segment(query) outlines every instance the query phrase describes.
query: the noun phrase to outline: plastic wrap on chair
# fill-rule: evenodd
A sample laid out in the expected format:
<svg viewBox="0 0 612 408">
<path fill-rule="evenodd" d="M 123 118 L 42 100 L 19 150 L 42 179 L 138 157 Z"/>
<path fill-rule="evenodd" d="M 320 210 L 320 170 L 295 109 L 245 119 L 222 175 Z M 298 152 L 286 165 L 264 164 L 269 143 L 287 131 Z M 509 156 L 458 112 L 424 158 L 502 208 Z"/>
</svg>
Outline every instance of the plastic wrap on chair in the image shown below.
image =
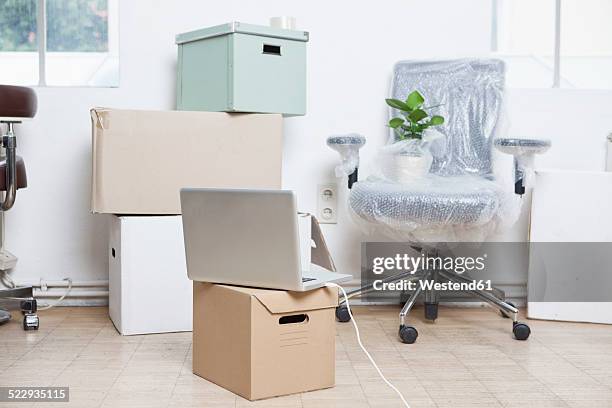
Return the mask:
<svg viewBox="0 0 612 408">
<path fill-rule="evenodd" d="M 434 154 L 439 154 L 435 144 L 443 135 L 434 130 L 427 130 L 423 135 L 422 139 L 407 139 L 389 144 L 380 148 L 376 160 L 376 177 L 384 179 L 391 182 L 404 183 L 406 182 L 411 183 L 420 178 L 429 174 L 434 157 Z"/>
<path fill-rule="evenodd" d="M 442 136 L 423 146 L 428 152 L 422 158 L 422 166 L 430 170 L 421 173 L 418 163 L 406 164 L 406 158 L 398 154 L 385 154 L 402 148 L 392 136 L 388 145 L 382 148 L 370 177 L 353 185 L 349 198 L 349 207 L 358 224 L 367 231 L 379 230 L 396 240 L 425 241 L 483 240 L 500 226 L 514 223 L 518 217 L 520 202 L 510 189 L 493 180 L 491 144 L 501 127 L 498 123 L 502 113 L 504 82 L 504 64 L 497 60 L 456 60 L 427 62 L 401 62 L 395 65 L 393 81 L 392 97 L 403 101 L 412 90 L 418 90 L 425 98 L 427 106 L 443 104 L 439 107 L 428 109 L 430 113 L 445 116 L 445 124 L 435 128 Z M 398 113 L 392 110 L 392 117 Z"/>
<path fill-rule="evenodd" d="M 499 118 L 502 112 L 503 95 L 505 78 L 505 69 L 503 61 L 492 59 L 465 59 L 444 61 L 400 61 L 394 67 L 392 90 L 392 97 L 403 101 L 411 91 L 417 90 L 424 96 L 427 106 L 441 105 L 426 111 L 443 116 L 446 120 L 443 126 L 437 126 L 436 130 L 444 135 L 445 147 L 445 154 L 434 158 L 431 172 L 443 176 L 454 176 L 467 174 L 485 176 L 491 175 L 491 141 L 496 132 Z M 397 111 L 392 110 L 392 116 L 397 116 Z"/>
<path fill-rule="evenodd" d="M 341 157 L 341 162 L 335 169 L 336 176 L 341 177 L 349 175 L 359 166 L 359 149 L 365 145 L 366 141 L 365 137 L 355 133 L 351 133 L 353 134 L 329 136 L 327 140 L 327 145 L 331 148 L 339 153 Z"/>
<path fill-rule="evenodd" d="M 496 149 L 504 153 L 509 154 L 514 156 L 514 170 L 515 182 L 522 181 L 523 186 L 528 186 L 532 184 L 534 173 L 534 163 L 535 155 L 542 154 L 549 150 L 551 146 L 551 141 L 547 139 L 504 138 L 499 138 L 494 140 L 494 145 Z"/>
<path fill-rule="evenodd" d="M 349 195 L 349 205 L 358 224 L 365 229 L 381 228 L 386 235 L 404 240 L 480 240 L 509 219 L 514 197 L 494 182 L 481 177 L 467 176 L 445 177 L 430 174 L 411 183 L 399 183 L 372 177 L 367 180 L 355 184 Z"/>
<path fill-rule="evenodd" d="M 502 152 L 516 156 L 519 156 L 533 154 L 541 154 L 546 152 L 551 146 L 551 141 L 547 139 L 533 139 L 511 138 L 499 138 L 494 141 L 495 147 Z"/>
</svg>

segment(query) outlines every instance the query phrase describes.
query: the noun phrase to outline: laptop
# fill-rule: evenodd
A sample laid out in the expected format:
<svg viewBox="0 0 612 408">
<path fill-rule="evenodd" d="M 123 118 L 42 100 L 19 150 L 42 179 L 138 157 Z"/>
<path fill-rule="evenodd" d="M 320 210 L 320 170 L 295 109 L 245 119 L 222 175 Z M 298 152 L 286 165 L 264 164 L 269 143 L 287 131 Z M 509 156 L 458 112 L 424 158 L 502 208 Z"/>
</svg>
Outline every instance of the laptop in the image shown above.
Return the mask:
<svg viewBox="0 0 612 408">
<path fill-rule="evenodd" d="M 351 280 L 351 276 L 330 271 L 312 264 L 309 271 L 301 268 L 296 198 L 292 191 L 276 190 L 253 190 L 186 188 L 180 192 L 183 228 L 188 276 L 191 280 L 198 281 L 294 291 L 307 291 L 321 287 L 330 282 L 338 283 Z"/>
</svg>

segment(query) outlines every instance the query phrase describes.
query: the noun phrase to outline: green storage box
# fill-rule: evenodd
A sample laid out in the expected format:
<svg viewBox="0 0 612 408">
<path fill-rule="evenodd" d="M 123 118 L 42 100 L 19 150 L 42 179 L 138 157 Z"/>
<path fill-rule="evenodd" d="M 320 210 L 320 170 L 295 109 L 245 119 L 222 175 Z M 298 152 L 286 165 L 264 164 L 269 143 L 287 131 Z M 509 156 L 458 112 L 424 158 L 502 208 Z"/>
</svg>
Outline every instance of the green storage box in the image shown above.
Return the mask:
<svg viewBox="0 0 612 408">
<path fill-rule="evenodd" d="M 287 116 L 302 115 L 306 114 L 306 43 L 308 39 L 308 32 L 291 30 L 234 22 L 177 35 L 178 59 L 177 108 L 181 110 L 270 113 L 281 113 Z"/>
</svg>

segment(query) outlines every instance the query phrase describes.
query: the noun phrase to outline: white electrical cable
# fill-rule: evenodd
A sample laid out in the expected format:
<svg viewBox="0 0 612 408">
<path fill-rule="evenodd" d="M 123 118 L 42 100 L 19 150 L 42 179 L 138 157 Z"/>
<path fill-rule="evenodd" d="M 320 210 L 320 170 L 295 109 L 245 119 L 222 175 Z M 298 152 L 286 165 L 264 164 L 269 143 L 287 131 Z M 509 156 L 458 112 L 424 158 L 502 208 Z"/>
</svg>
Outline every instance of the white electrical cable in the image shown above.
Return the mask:
<svg viewBox="0 0 612 408">
<path fill-rule="evenodd" d="M 61 280 L 68 282 L 68 286 L 65 293 L 58 299 L 53 303 L 43 307 L 38 307 L 37 310 L 47 310 L 58 305 L 68 296 L 72 289 L 72 285 L 73 283 L 71 278 L 65 278 Z M 7 271 L 2 271 L 3 273 L 0 279 L 5 286 L 11 289 L 18 287 L 9 275 Z"/>
<path fill-rule="evenodd" d="M 0 278 L 0 279 L 2 282 L 6 287 L 11 289 L 16 288 L 16 285 L 12 278 L 10 276 L 8 272 L 9 271 L 2 271 L 2 278 Z"/>
<path fill-rule="evenodd" d="M 72 287 L 72 279 L 70 278 L 64 278 L 63 280 L 68 282 L 68 286 L 66 292 L 58 299 L 55 302 L 43 307 L 39 307 L 38 310 L 47 310 L 52 308 L 58 305 L 63 301 L 65 297 L 67 297 L 71 291 Z"/>
<path fill-rule="evenodd" d="M 381 378 L 399 397 L 406 408 L 410 408 L 410 406 L 406 400 L 401 392 L 385 377 L 380 369 L 370 354 L 366 349 L 361 340 L 359 330 L 357 324 L 351 311 L 347 294 L 343 287 L 335 283 L 329 282 L 325 286 L 332 287 L 336 287 L 342 292 L 350 319 L 354 327 L 356 334 L 357 341 L 360 347 L 376 370 Z"/>
</svg>

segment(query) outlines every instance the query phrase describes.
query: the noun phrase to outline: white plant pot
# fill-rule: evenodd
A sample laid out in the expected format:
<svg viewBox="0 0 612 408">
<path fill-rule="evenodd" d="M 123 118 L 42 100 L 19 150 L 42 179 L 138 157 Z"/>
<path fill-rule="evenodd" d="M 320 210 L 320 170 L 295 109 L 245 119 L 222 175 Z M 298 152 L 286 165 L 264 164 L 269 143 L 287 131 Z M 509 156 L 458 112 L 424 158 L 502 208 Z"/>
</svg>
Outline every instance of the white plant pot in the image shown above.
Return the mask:
<svg viewBox="0 0 612 408">
<path fill-rule="evenodd" d="M 403 183 L 407 183 L 425 175 L 429 171 L 429 167 L 431 164 L 425 155 L 398 154 L 394 156 L 394 177 L 396 182 Z"/>
</svg>

